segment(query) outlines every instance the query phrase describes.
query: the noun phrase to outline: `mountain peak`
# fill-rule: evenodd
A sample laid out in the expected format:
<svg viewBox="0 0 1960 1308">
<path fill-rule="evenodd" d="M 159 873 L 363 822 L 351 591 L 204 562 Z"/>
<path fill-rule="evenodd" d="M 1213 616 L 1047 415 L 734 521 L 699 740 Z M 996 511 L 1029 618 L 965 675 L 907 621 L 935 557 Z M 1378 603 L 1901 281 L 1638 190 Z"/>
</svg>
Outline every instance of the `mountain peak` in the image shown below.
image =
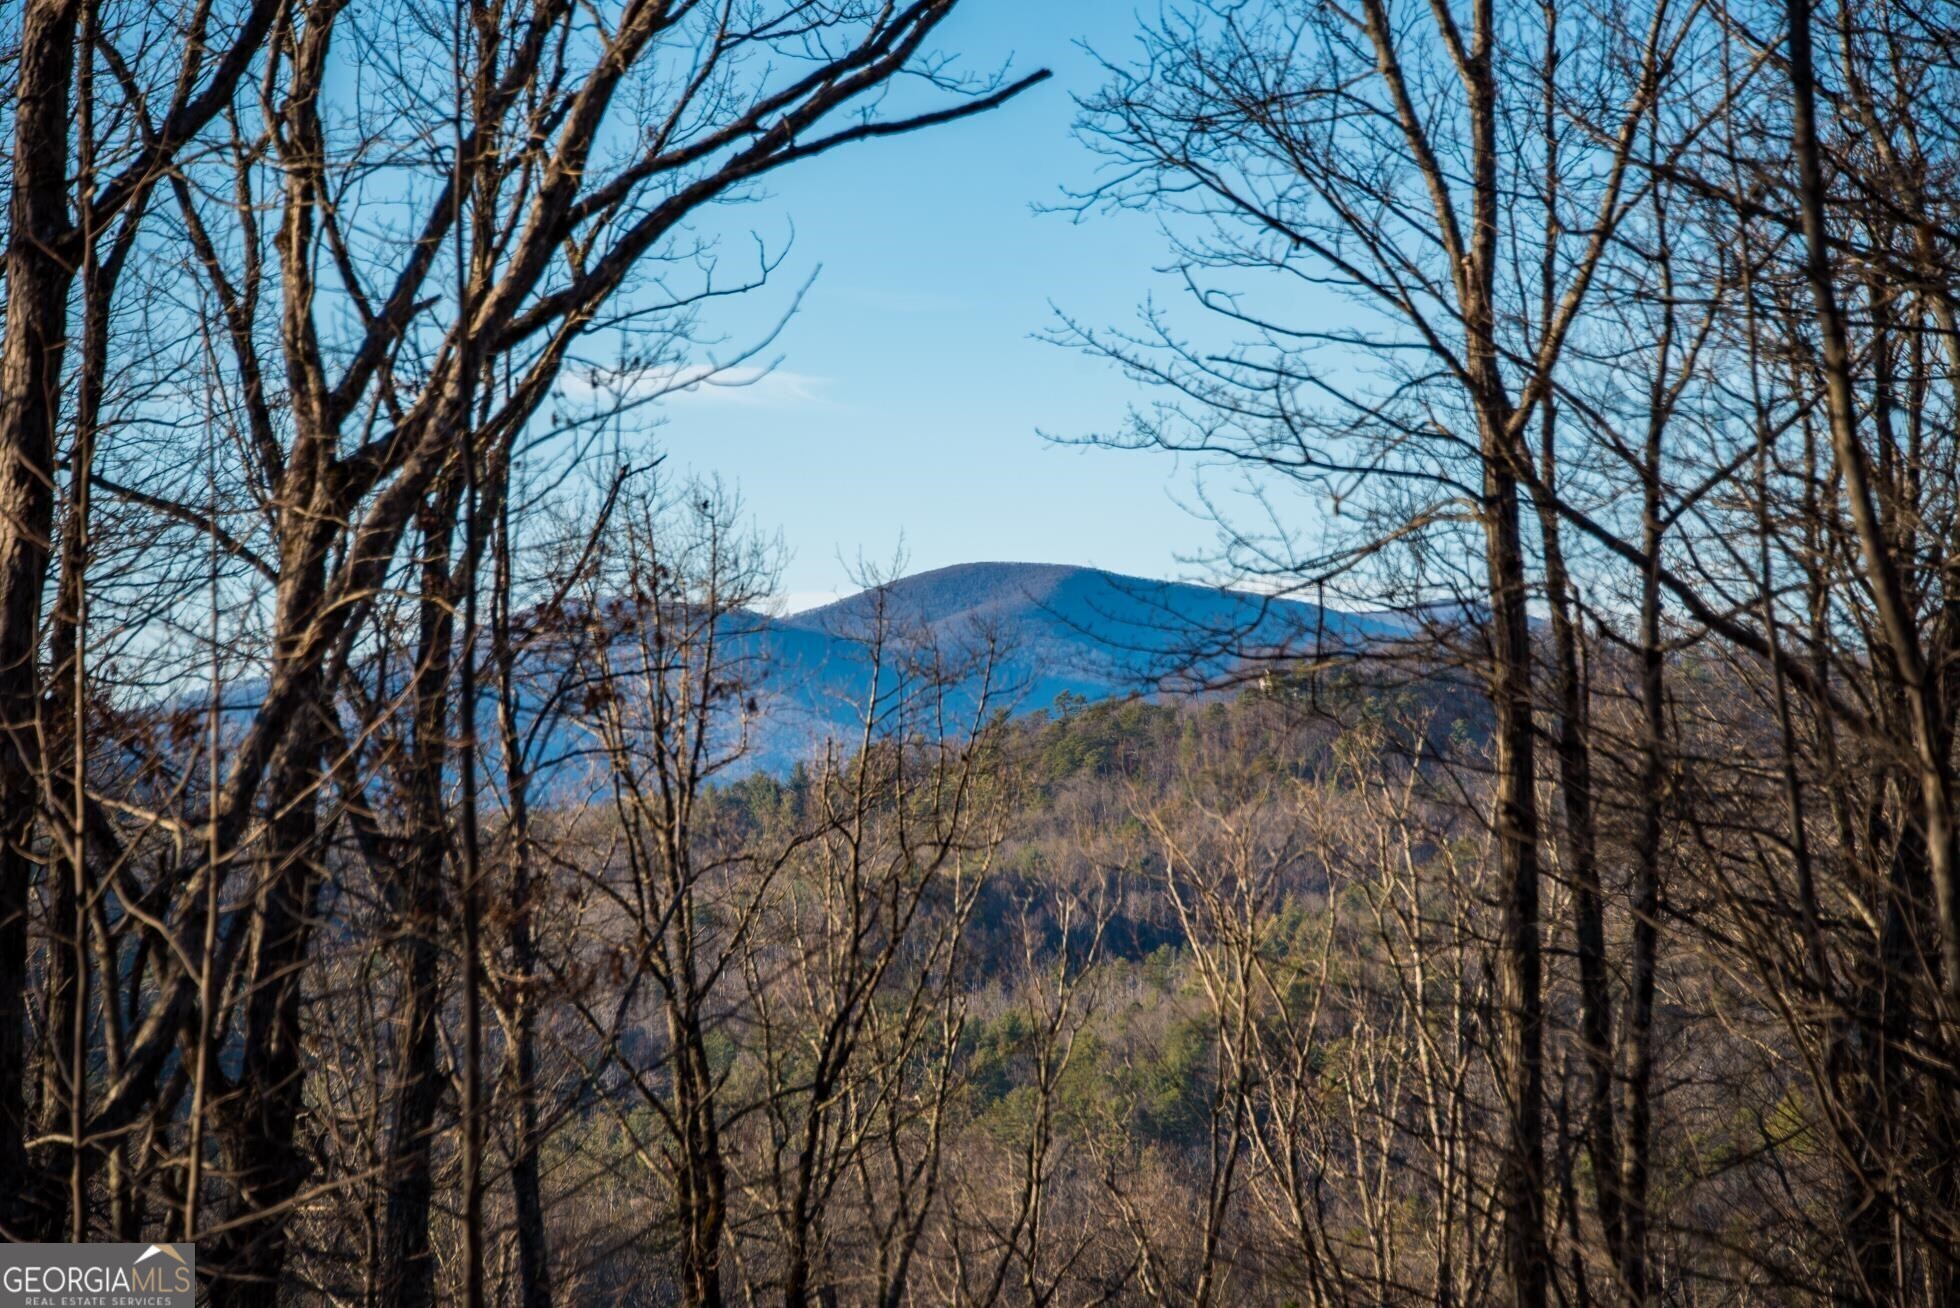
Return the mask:
<svg viewBox="0 0 1960 1308">
<path fill-rule="evenodd" d="M 1018 561 L 977 561 L 948 565 L 908 575 L 879 586 L 791 615 L 783 621 L 799 627 L 829 627 L 838 621 L 853 622 L 868 618 L 875 612 L 880 594 L 905 617 L 936 623 L 961 615 L 981 616 L 985 612 L 1018 607 L 1046 599 L 1071 580 L 1096 576 L 1117 577 L 1088 566 Z"/>
<path fill-rule="evenodd" d="M 892 631 L 955 645 L 983 636 L 1000 642 L 1010 669 L 1028 685 L 1030 704 L 1043 705 L 1063 690 L 1093 698 L 1150 689 L 1168 675 L 1207 681 L 1254 657 L 1312 650 L 1392 634 L 1380 617 L 1338 612 L 1295 600 L 1192 583 L 1139 578 L 1081 565 L 986 560 L 923 571 L 780 620 L 778 626 L 812 637 L 846 641 L 868 635 L 882 615 Z"/>
</svg>

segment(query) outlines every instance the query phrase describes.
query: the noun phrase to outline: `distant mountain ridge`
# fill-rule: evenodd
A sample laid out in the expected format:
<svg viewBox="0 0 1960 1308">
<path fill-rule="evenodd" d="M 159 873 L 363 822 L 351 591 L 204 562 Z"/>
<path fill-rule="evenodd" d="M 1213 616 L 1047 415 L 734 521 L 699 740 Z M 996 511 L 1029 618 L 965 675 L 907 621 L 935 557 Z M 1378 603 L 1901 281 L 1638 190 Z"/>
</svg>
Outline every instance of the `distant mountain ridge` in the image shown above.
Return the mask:
<svg viewBox="0 0 1960 1308">
<path fill-rule="evenodd" d="M 751 733 L 757 766 L 773 771 L 817 750 L 825 739 L 851 739 L 862 731 L 862 708 L 872 683 L 867 640 L 882 622 L 897 646 L 925 645 L 978 659 L 981 646 L 996 642 L 992 694 L 1014 713 L 1046 708 L 1065 692 L 1091 701 L 1219 680 L 1253 659 L 1299 656 L 1404 636 L 1410 624 L 1396 615 L 1340 611 L 1293 600 L 1190 583 L 1137 578 L 1085 566 L 1018 562 L 973 562 L 917 573 L 819 607 L 744 625 L 744 651 L 760 670 L 761 714 Z M 954 695 L 978 695 L 977 685 L 967 685 Z"/>
<path fill-rule="evenodd" d="M 782 616 L 742 609 L 715 620 L 720 662 L 741 691 L 745 753 L 724 775 L 786 771 L 832 747 L 849 754 L 869 734 L 962 729 L 981 710 L 1018 715 L 1049 708 L 1064 694 L 1090 702 L 1229 682 L 1246 675 L 1248 665 L 1406 638 L 1416 624 L 1399 614 L 1345 612 L 1294 600 L 1195 584 L 1133 577 L 1084 566 L 979 561 L 917 573 L 812 609 Z M 591 733 L 569 718 L 560 718 L 539 737 L 533 775 L 548 789 L 573 794 L 603 788 Z M 517 698 L 520 719 L 544 711 L 537 687 L 551 683 L 563 666 L 549 643 L 526 656 L 535 664 Z M 234 731 L 242 729 L 264 694 L 262 681 L 229 686 L 221 701 Z M 916 690 L 935 677 L 943 691 L 931 697 L 942 714 L 932 722 L 894 710 L 903 686 Z M 170 706 L 202 713 L 204 701 L 194 694 Z M 496 731 L 492 704 L 480 704 L 486 736 Z M 879 716 L 867 729 L 867 703 Z M 622 649 L 626 666 L 639 660 Z"/>
</svg>

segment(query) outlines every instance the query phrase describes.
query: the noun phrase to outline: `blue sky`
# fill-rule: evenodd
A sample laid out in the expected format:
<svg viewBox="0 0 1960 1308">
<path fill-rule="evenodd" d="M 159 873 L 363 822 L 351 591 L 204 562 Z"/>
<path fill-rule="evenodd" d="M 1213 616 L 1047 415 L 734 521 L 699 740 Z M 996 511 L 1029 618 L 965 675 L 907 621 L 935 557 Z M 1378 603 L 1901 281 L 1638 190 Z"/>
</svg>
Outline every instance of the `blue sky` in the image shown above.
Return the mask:
<svg viewBox="0 0 1960 1308">
<path fill-rule="evenodd" d="M 720 305 L 712 321 L 733 349 L 783 312 L 799 286 L 816 274 L 799 312 L 763 357 L 778 360 L 774 374 L 748 387 L 686 393 L 664 401 L 656 440 L 673 468 L 720 475 L 737 484 L 756 522 L 781 531 L 791 554 L 782 589 L 792 609 L 848 592 L 856 559 L 890 560 L 902 543 L 909 572 L 980 558 L 1078 562 L 1150 576 L 1189 576 L 1214 533 L 1186 510 L 1194 470 L 1164 455 L 1056 447 L 1040 433 L 1078 435 L 1114 428 L 1140 389 L 1109 366 L 1032 338 L 1054 322 L 1051 303 L 1094 325 L 1127 323 L 1146 294 L 1175 298 L 1176 286 L 1158 271 L 1166 248 L 1152 221 L 1131 214 L 1072 218 L 1035 210 L 1092 181 L 1099 160 L 1071 134 L 1075 96 L 1101 80 L 1078 40 L 1111 57 L 1124 54 L 1138 23 L 1132 0 L 968 0 L 943 29 L 939 44 L 972 68 L 1049 66 L 1056 76 L 993 113 L 920 134 L 848 148 L 779 175 L 761 201 L 723 214 L 722 254 L 731 273 L 742 263 L 751 230 L 774 248 L 795 237 L 771 284 L 739 304 Z"/>
</svg>

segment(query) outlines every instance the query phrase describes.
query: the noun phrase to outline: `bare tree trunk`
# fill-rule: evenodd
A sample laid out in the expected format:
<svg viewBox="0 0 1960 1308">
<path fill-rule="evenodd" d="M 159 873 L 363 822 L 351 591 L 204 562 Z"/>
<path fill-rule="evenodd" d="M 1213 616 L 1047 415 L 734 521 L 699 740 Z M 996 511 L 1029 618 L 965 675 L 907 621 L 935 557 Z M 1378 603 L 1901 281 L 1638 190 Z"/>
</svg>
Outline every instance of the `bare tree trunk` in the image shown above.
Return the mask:
<svg viewBox="0 0 1960 1308">
<path fill-rule="evenodd" d="M 1543 1022 L 1539 866 L 1529 634 L 1515 481 L 1502 469 L 1502 453 L 1487 459 L 1485 525 L 1492 604 L 1493 684 L 1497 780 L 1495 820 L 1502 894 L 1497 1000 L 1500 1009 L 1502 1086 L 1505 1132 L 1498 1179 L 1505 1226 L 1505 1260 L 1514 1304 L 1543 1305 L 1549 1288 L 1550 1265 L 1545 1233 L 1542 1064 Z"/>
<path fill-rule="evenodd" d="M 301 1051 L 304 962 L 316 919 L 315 901 L 322 879 L 317 872 L 319 832 L 314 797 L 322 775 L 318 698 L 307 697 L 292 741 L 274 769 L 274 794 L 294 797 L 287 812 L 268 823 L 267 847 L 253 863 L 257 885 L 252 904 L 244 1017 L 238 1037 L 242 1064 L 234 1091 L 220 1108 L 225 1165 L 234 1195 L 225 1231 L 214 1239 L 212 1302 L 221 1305 L 272 1305 L 278 1302 L 292 1226 L 285 1208 L 311 1171 L 296 1135 L 305 1096 L 306 1073 Z"/>
<path fill-rule="evenodd" d="M 1558 515 L 1553 505 L 1534 498 L 1541 534 L 1547 601 L 1551 619 L 1559 711 L 1557 754 L 1566 828 L 1562 870 L 1574 887 L 1574 935 L 1580 978 L 1580 1034 L 1589 1078 L 1585 1144 L 1598 1189 L 1596 1203 L 1609 1254 L 1618 1259 L 1622 1240 L 1621 1200 L 1618 1177 L 1619 1150 L 1615 1120 L 1611 998 L 1607 966 L 1604 899 L 1599 863 L 1586 686 L 1580 651 L 1580 623 L 1564 558 Z M 1555 407 L 1547 400 L 1542 417 L 1544 449 L 1540 474 L 1548 495 L 1557 495 L 1556 460 L 1552 448 Z"/>
<path fill-rule="evenodd" d="M 199 38 L 184 51 L 181 75 L 159 118 L 146 121 L 140 147 L 121 173 L 70 206 L 70 89 L 76 75 L 82 0 L 24 0 L 14 69 L 15 116 L 10 158 L 11 182 L 4 338 L 0 338 L 0 1176 L 21 1178 L 0 1204 L 0 1225 L 18 1236 L 43 1229 L 49 1213 L 44 1177 L 31 1167 L 25 1146 L 26 1020 L 27 903 L 38 860 L 34 854 L 38 642 L 56 493 L 55 440 L 68 331 L 67 298 L 83 256 L 77 239 L 93 235 L 134 198 L 143 196 L 176 151 L 222 109 L 267 34 L 278 0 L 253 0 L 231 47 L 216 53 Z M 197 29 L 206 38 L 207 10 Z"/>
<path fill-rule="evenodd" d="M 463 1006 L 460 1176 L 463 1237 L 463 1300 L 468 1308 L 483 1308 L 485 1292 L 482 1193 L 484 1134 L 482 1091 L 481 968 L 481 864 L 477 798 L 478 701 L 477 682 L 478 597 L 481 545 L 476 432 L 466 426 L 460 440 L 464 469 L 463 529 L 465 542 L 462 652 L 458 691 L 459 709 L 458 893 L 461 901 L 462 1001 Z M 474 364 L 465 373 L 474 378 Z"/>
<path fill-rule="evenodd" d="M 510 523 L 510 480 L 508 459 L 500 459 L 490 498 L 494 511 L 491 639 L 497 678 L 500 746 L 509 815 L 506 836 L 511 883 L 506 945 L 510 956 L 511 982 L 499 992 L 508 995 L 504 1019 L 512 1034 L 506 1060 L 505 1095 L 515 1106 L 515 1141 L 510 1174 L 518 1251 L 519 1301 L 523 1308 L 551 1308 L 552 1290 L 549 1244 L 541 1190 L 535 986 L 540 972 L 533 917 L 540 892 L 533 879 L 530 816 L 530 780 L 519 720 L 519 697 L 511 608 L 515 583 Z"/>
<path fill-rule="evenodd" d="M 1596 1206 L 1609 1256 L 1618 1258 L 1622 1236 L 1615 1115 L 1611 996 L 1607 971 L 1604 896 L 1599 863 L 1587 686 L 1581 669 L 1581 631 L 1555 501 L 1559 483 L 1557 403 L 1549 394 L 1540 403 L 1540 475 L 1544 493 L 1534 496 L 1542 546 L 1546 600 L 1551 619 L 1559 718 L 1556 746 L 1565 822 L 1562 870 L 1573 886 L 1574 935 L 1580 981 L 1580 1035 L 1589 1078 L 1584 1140 L 1597 1189 Z M 1556 322 L 1559 242 L 1560 166 L 1557 77 L 1559 59 L 1558 5 L 1544 3 L 1543 117 L 1540 126 L 1546 156 L 1543 176 L 1546 242 L 1540 262 L 1539 327 L 1548 333 Z"/>
<path fill-rule="evenodd" d="M 36 734 L 39 706 L 37 667 L 41 605 L 54 513 L 54 436 L 66 342 L 66 300 L 73 273 L 60 253 L 68 227 L 69 102 L 81 0 L 25 0 L 17 65 L 9 248 L 6 253 L 6 322 L 0 345 L 0 1175 L 19 1179 L 7 1188 L 5 1226 L 19 1237 L 45 1231 L 47 1199 L 39 1172 L 30 1168 L 26 1146 L 28 902 L 38 862 L 33 853 L 38 757 Z"/>
<path fill-rule="evenodd" d="M 727 1216 L 726 1169 L 713 1093 L 714 1079 L 707 1056 L 699 1006 L 701 998 L 691 939 L 695 910 L 690 892 L 679 911 L 680 965 L 677 974 L 689 989 L 686 1002 L 669 1008 L 668 1027 L 672 1048 L 674 1087 L 680 1125 L 682 1158 L 674 1176 L 681 1231 L 682 1301 L 689 1308 L 719 1308 L 722 1303 L 721 1246 Z M 789 1253 L 789 1279 L 784 1290 L 785 1304 L 802 1304 L 809 1265 L 793 1248 Z"/>
<path fill-rule="evenodd" d="M 1540 927 L 1540 864 L 1528 594 L 1517 485 L 1520 451 L 1497 360 L 1495 281 L 1504 203 L 1498 184 L 1497 89 L 1492 63 L 1496 42 L 1493 0 L 1475 0 L 1471 49 L 1460 67 L 1469 113 L 1472 218 L 1467 260 L 1457 284 L 1464 317 L 1467 376 L 1477 409 L 1483 480 L 1482 524 L 1486 545 L 1497 782 L 1494 819 L 1502 900 L 1497 995 L 1500 1010 L 1502 1094 L 1505 1124 L 1498 1185 L 1504 1220 L 1505 1263 L 1516 1308 L 1538 1308 L 1546 1302 L 1551 1271 L 1544 1212 L 1543 1083 L 1543 1011 Z"/>
<path fill-rule="evenodd" d="M 1852 378 L 1850 349 L 1831 268 L 1824 181 L 1817 130 L 1811 0 L 1787 0 L 1789 64 L 1793 104 L 1793 151 L 1798 174 L 1798 202 L 1805 245 L 1805 273 L 1813 295 L 1831 440 L 1883 635 L 1902 685 L 1916 765 L 1916 780 L 1937 917 L 1945 1011 L 1942 1021 L 1950 1031 L 1960 1018 L 1960 831 L 1956 831 L 1951 793 L 1950 746 L 1937 675 L 1930 669 L 1875 499 L 1868 462 L 1857 431 L 1859 406 Z"/>
<path fill-rule="evenodd" d="M 1660 877 L 1664 782 L 1664 672 L 1659 571 L 1663 543 L 1661 441 L 1665 419 L 1657 397 L 1651 401 L 1643 478 L 1643 546 L 1649 563 L 1642 578 L 1639 635 L 1641 666 L 1642 752 L 1638 773 L 1639 819 L 1635 838 L 1630 973 L 1625 1039 L 1628 1052 L 1625 1154 L 1619 1166 L 1625 1225 L 1620 1271 L 1624 1291 L 1632 1303 L 1646 1303 L 1650 1293 L 1647 1251 L 1650 1216 L 1648 1211 L 1651 1135 L 1653 1118 L 1652 1091 L 1655 992 L 1661 904 Z"/>
<path fill-rule="evenodd" d="M 381 1247 L 382 1302 L 414 1308 L 435 1302 L 435 1268 L 430 1233 L 434 1186 L 432 1153 L 441 1082 L 438 1070 L 437 1025 L 441 1008 L 439 935 L 444 917 L 442 878 L 447 846 L 447 826 L 443 808 L 444 772 L 449 759 L 450 687 L 455 617 L 450 539 L 461 482 L 448 477 L 422 513 L 421 595 L 411 698 L 415 739 L 406 782 L 408 819 L 403 858 L 389 873 L 400 943 L 401 983 L 393 1116 L 387 1148 L 387 1196 Z"/>
</svg>

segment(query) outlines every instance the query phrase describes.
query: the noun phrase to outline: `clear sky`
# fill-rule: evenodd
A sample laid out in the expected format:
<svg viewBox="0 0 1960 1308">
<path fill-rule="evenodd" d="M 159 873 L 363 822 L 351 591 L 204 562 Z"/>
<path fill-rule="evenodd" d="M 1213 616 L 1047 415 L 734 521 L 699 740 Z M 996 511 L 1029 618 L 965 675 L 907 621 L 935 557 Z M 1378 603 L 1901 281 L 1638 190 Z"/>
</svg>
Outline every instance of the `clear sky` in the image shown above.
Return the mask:
<svg viewBox="0 0 1960 1308">
<path fill-rule="evenodd" d="M 777 176 L 764 200 L 728 214 L 720 248 L 730 274 L 742 263 L 749 229 L 777 248 L 794 232 L 787 259 L 766 288 L 715 318 L 731 349 L 784 309 L 802 283 L 816 274 L 800 309 L 765 357 L 780 360 L 774 374 L 744 389 L 704 389 L 665 400 L 657 440 L 672 467 L 719 474 L 737 484 L 758 524 L 781 531 L 792 555 L 782 586 L 791 609 L 847 592 L 855 559 L 889 560 L 903 542 L 908 572 L 982 558 L 1082 563 L 1160 578 L 1193 574 L 1182 558 L 1206 552 L 1213 532 L 1186 510 L 1193 472 L 1165 455 L 1057 447 L 1040 433 L 1079 435 L 1114 428 L 1140 389 L 1107 365 L 1032 338 L 1055 321 L 1051 304 L 1095 325 L 1128 323 L 1147 294 L 1174 299 L 1176 286 L 1159 271 L 1166 249 L 1152 221 L 1131 214 L 1085 218 L 1036 210 L 1093 181 L 1099 159 L 1073 137 L 1074 98 L 1102 80 L 1079 40 L 1110 57 L 1126 56 L 1137 22 L 1134 0 L 967 0 L 941 30 L 940 46 L 977 70 L 1011 58 L 1016 72 L 1047 66 L 1056 76 L 993 113 L 914 135 L 850 147 Z"/>
</svg>

